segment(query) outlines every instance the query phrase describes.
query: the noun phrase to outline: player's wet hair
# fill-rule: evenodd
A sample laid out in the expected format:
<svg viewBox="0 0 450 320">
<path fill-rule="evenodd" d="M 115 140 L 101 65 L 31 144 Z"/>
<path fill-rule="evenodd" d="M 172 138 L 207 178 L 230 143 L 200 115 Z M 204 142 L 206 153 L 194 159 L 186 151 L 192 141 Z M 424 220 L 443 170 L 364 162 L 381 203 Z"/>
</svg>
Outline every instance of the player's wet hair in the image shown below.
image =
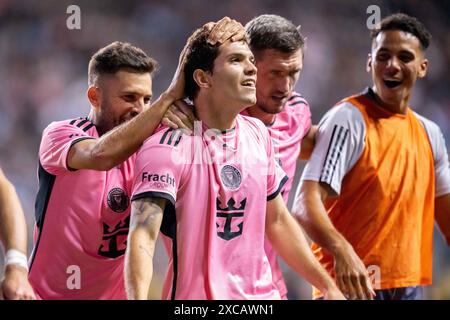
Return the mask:
<svg viewBox="0 0 450 320">
<path fill-rule="evenodd" d="M 305 45 L 305 39 L 300 32 L 300 26 L 296 26 L 290 21 L 280 16 L 265 14 L 257 17 L 248 22 L 245 27 L 248 36 L 250 40 L 250 45 L 251 49 L 256 55 L 258 51 L 269 49 L 274 49 L 286 53 L 293 53 L 299 49 L 303 49 Z"/>
<path fill-rule="evenodd" d="M 418 38 L 420 42 L 422 49 L 425 50 L 427 49 L 430 43 L 432 37 L 430 33 L 423 24 L 417 18 L 401 13 L 397 13 L 389 16 L 385 18 L 371 31 L 371 36 L 374 40 L 380 32 L 391 30 L 398 30 L 406 32 L 412 34 Z"/>
<path fill-rule="evenodd" d="M 157 68 L 157 63 L 154 59 L 150 57 L 142 50 L 128 43 L 116 41 L 97 51 L 90 59 L 88 70 L 88 77 L 89 85 L 93 85 L 98 77 L 103 74 L 114 74 L 121 70 L 125 70 L 138 73 L 148 73 L 152 74 Z"/>
</svg>

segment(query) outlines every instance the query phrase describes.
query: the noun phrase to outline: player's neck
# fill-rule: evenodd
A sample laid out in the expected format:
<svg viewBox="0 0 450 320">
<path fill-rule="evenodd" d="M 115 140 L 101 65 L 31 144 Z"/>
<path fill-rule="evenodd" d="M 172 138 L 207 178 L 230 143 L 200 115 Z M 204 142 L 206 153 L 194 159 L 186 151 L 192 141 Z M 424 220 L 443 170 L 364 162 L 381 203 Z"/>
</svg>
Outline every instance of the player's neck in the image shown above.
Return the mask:
<svg viewBox="0 0 450 320">
<path fill-rule="evenodd" d="M 223 131 L 231 129 L 235 127 L 236 118 L 240 111 L 234 109 L 218 103 L 204 97 L 198 97 L 194 102 L 197 117 L 199 120 L 206 124 L 207 127 Z"/>
<path fill-rule="evenodd" d="M 373 97 L 375 101 L 379 106 L 392 112 L 395 113 L 406 115 L 407 113 L 409 103 L 410 95 L 405 96 L 400 102 L 401 103 L 391 104 L 387 103 L 382 100 L 378 94 L 375 85 L 372 89 L 374 94 L 373 93 Z"/>
<path fill-rule="evenodd" d="M 107 132 L 112 129 L 104 122 L 100 116 L 91 110 L 91 111 L 88 116 L 88 119 L 95 125 L 97 132 L 99 136 L 100 137 Z"/>
<path fill-rule="evenodd" d="M 263 122 L 266 126 L 271 125 L 275 122 L 276 116 L 276 114 L 271 114 L 264 111 L 257 105 L 253 105 L 247 109 L 248 114 L 253 117 L 257 118 Z"/>
</svg>

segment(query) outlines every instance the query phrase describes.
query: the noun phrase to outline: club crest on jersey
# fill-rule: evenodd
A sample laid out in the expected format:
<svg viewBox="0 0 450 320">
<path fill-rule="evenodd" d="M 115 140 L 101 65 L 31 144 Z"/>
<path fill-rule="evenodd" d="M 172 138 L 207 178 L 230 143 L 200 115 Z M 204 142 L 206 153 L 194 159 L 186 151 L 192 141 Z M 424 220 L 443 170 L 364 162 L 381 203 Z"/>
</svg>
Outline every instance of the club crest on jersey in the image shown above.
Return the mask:
<svg viewBox="0 0 450 320">
<path fill-rule="evenodd" d="M 233 166 L 231 165 L 225 165 L 221 170 L 220 177 L 222 182 L 227 188 L 231 190 L 235 190 L 238 189 L 241 184 L 242 180 L 242 176 L 239 170 Z"/>
<path fill-rule="evenodd" d="M 108 193 L 107 202 L 110 209 L 117 213 L 122 213 L 128 208 L 129 202 L 129 198 L 126 193 L 125 191 L 120 188 L 114 188 Z"/>
</svg>

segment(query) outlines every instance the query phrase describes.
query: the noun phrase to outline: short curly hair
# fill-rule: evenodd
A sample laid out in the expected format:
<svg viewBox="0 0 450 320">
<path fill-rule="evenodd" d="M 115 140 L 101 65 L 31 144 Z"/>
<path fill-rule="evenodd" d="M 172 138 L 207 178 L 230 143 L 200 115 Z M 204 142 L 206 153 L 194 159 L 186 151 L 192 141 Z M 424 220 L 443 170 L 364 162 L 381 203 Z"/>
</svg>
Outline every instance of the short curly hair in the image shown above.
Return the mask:
<svg viewBox="0 0 450 320">
<path fill-rule="evenodd" d="M 412 34 L 418 38 L 420 42 L 422 49 L 425 50 L 429 47 L 432 37 L 430 33 L 426 28 L 423 23 L 416 18 L 402 13 L 397 13 L 389 16 L 383 19 L 378 26 L 371 31 L 371 36 L 374 40 L 380 32 L 391 30 L 400 30 Z"/>
</svg>

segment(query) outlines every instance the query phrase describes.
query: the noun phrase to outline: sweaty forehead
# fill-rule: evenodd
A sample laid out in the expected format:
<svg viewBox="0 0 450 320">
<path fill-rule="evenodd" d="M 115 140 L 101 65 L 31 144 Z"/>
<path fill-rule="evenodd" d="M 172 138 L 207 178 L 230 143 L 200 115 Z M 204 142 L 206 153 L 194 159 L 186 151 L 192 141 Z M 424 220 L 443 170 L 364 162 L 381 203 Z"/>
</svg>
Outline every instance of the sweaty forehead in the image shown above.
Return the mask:
<svg viewBox="0 0 450 320">
<path fill-rule="evenodd" d="M 403 31 L 399 30 L 387 30 L 379 33 L 372 43 L 372 49 L 375 50 L 385 49 L 388 50 L 410 50 L 420 52 L 422 51 L 419 39 L 414 35 L 408 32 Z"/>
</svg>

